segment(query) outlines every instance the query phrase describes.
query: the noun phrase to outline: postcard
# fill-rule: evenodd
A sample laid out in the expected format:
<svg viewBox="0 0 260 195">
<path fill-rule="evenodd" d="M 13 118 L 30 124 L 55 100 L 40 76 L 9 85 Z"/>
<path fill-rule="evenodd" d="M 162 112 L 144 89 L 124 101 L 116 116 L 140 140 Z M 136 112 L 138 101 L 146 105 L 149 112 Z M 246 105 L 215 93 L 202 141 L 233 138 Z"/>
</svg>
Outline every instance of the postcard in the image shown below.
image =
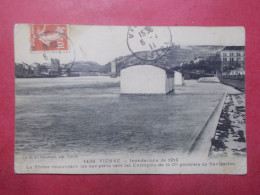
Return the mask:
<svg viewBox="0 0 260 195">
<path fill-rule="evenodd" d="M 54 24 L 16 24 L 14 28 L 15 68 L 15 172 L 22 174 L 36 173 L 41 174 L 241 174 L 247 174 L 245 95 L 245 29 L 241 27 L 190 27 L 168 26 L 97 26 Z"/>
</svg>

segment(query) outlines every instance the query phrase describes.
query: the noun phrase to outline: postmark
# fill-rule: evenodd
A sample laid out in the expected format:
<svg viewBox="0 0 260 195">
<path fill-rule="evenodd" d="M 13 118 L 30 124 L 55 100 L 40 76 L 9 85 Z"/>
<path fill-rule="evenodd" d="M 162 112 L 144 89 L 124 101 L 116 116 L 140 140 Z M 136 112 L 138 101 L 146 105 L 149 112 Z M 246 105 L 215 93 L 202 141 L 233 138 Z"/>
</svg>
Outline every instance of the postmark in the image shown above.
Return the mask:
<svg viewBox="0 0 260 195">
<path fill-rule="evenodd" d="M 164 56 L 169 50 L 172 44 L 172 35 L 170 29 L 167 27 L 161 27 L 139 26 L 132 26 L 128 28 L 127 39 L 127 44 L 129 49 L 137 58 L 150 61 L 158 59 Z"/>
<path fill-rule="evenodd" d="M 55 52 L 67 52 L 69 51 L 68 32 L 68 26 L 63 24 L 31 24 L 31 52 L 44 52 L 48 51 Z"/>
</svg>

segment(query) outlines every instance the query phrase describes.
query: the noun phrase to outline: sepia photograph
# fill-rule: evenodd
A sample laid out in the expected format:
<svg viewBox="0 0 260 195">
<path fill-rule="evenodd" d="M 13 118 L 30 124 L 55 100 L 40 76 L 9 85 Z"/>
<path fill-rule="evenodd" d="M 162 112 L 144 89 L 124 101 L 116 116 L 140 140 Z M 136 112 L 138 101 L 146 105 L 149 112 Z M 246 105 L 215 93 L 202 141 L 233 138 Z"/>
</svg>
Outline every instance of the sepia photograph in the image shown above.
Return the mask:
<svg viewBox="0 0 260 195">
<path fill-rule="evenodd" d="M 15 172 L 23 174 L 36 173 L 85 174 L 247 174 L 245 94 L 245 29 L 241 27 L 206 27 L 156 26 L 98 26 L 51 24 L 16 24 L 14 28 L 15 66 Z"/>
</svg>

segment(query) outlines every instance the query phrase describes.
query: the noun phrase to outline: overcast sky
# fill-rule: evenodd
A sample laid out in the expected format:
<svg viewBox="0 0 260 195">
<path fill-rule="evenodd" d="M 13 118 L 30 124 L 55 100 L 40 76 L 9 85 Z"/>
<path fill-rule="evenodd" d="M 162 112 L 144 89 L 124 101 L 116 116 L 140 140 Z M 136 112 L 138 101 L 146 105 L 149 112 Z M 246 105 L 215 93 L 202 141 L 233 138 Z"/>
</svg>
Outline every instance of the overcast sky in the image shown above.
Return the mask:
<svg viewBox="0 0 260 195">
<path fill-rule="evenodd" d="M 79 61 L 81 60 L 86 61 L 94 61 L 102 65 L 108 63 L 117 57 L 132 54 L 127 45 L 127 35 L 129 27 L 125 26 L 89 26 L 71 25 L 69 28 L 70 53 L 63 53 L 59 54 L 55 53 L 46 53 L 47 59 L 43 57 L 43 53 L 30 53 L 30 25 L 18 24 L 15 28 L 14 32 L 15 36 L 15 62 L 24 62 L 30 64 L 37 62 L 42 63 L 49 62 L 50 58 L 59 58 L 63 64 L 74 60 Z M 230 45 L 245 46 L 245 32 L 243 27 L 170 27 L 173 44 L 188 45 Z M 167 39 L 167 33 L 160 35 Z"/>
</svg>

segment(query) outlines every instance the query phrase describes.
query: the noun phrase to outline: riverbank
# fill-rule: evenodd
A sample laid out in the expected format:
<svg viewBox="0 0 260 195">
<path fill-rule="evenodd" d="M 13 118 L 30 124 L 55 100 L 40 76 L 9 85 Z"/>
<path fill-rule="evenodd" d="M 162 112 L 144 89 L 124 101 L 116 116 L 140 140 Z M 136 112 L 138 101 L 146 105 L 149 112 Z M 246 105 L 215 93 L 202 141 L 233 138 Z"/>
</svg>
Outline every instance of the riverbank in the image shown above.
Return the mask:
<svg viewBox="0 0 260 195">
<path fill-rule="evenodd" d="M 240 91 L 245 92 L 245 80 L 241 80 L 231 79 L 219 77 L 219 79 L 221 82 L 222 83 L 226 85 L 231 86 L 235 88 Z"/>
<path fill-rule="evenodd" d="M 227 94 L 225 100 L 224 104 L 214 137 L 211 141 L 212 143 L 209 156 L 214 158 L 215 157 L 222 157 L 246 156 L 246 141 L 245 126 L 246 122 L 245 113 L 245 94 L 243 93 L 241 94 Z"/>
</svg>

